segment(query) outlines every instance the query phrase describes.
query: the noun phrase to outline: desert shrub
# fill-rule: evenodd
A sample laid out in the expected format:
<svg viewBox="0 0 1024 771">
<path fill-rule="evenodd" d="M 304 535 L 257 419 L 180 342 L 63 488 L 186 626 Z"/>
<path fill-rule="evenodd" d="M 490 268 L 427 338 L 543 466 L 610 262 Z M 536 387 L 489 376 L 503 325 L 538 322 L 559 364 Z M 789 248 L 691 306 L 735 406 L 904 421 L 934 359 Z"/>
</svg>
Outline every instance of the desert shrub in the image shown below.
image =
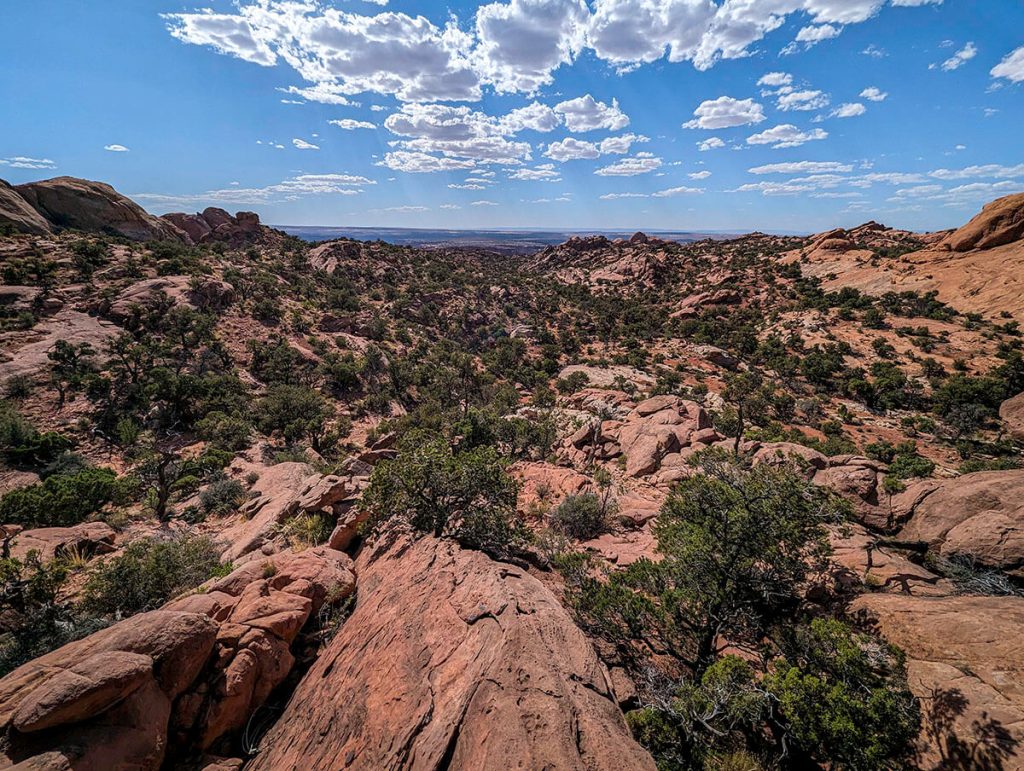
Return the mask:
<svg viewBox="0 0 1024 771">
<path fill-rule="evenodd" d="M 0 522 L 18 524 L 28 527 L 48 527 L 73 525 L 83 521 L 100 510 L 104 505 L 112 500 L 117 492 L 116 473 L 109 468 L 88 468 L 69 474 L 57 474 L 46 478 L 43 482 L 10 491 L 0 499 Z"/>
<path fill-rule="evenodd" d="M 417 533 L 453 539 L 468 548 L 475 548 L 500 556 L 515 551 L 524 539 L 524 530 L 516 514 L 517 484 L 505 471 L 503 462 L 492 447 L 479 447 L 456 453 L 445 439 L 417 430 L 403 439 L 397 458 L 376 464 L 360 505 L 369 513 L 369 529 L 378 534 L 395 523 L 407 526 Z"/>
<path fill-rule="evenodd" d="M 245 501 L 247 494 L 245 486 L 237 480 L 231 479 L 221 479 L 210 483 L 200 494 L 200 503 L 204 511 L 209 514 L 225 514 L 234 511 Z"/>
<path fill-rule="evenodd" d="M 795 627 L 786 634 L 782 645 L 785 656 L 765 679 L 764 686 L 777 701 L 783 725 L 796 750 L 811 759 L 853 771 L 870 771 L 905 768 L 913 738 L 917 735 L 920 719 L 917 703 L 907 687 L 902 656 L 898 650 L 869 635 L 856 633 L 838 620 L 816 619 L 808 625 Z"/>
<path fill-rule="evenodd" d="M 579 540 L 589 540 L 608 530 L 612 513 L 607 502 L 593 492 L 568 496 L 550 515 L 549 524 L 555 531 Z"/>
<path fill-rule="evenodd" d="M 250 446 L 252 429 L 249 423 L 239 415 L 230 415 L 220 411 L 214 411 L 209 413 L 196 423 L 196 431 L 199 437 L 209 442 L 219 449 L 235 452 L 243 450 Z"/>
<path fill-rule="evenodd" d="M 303 513 L 288 519 L 282 527 L 282 532 L 289 544 L 295 548 L 300 549 L 316 546 L 326 543 L 334 529 L 334 522 L 328 517 L 321 513 Z"/>
<path fill-rule="evenodd" d="M 589 377 L 584 371 L 574 371 L 564 378 L 561 378 L 556 381 L 556 387 L 560 394 L 570 395 L 586 387 L 590 381 Z"/>
<path fill-rule="evenodd" d="M 41 433 L 12 407 L 5 403 L 0 403 L 0 452 L 6 461 L 17 467 L 38 468 L 50 462 L 62 452 L 70 448 L 73 443 L 65 437 L 55 432 Z"/>
<path fill-rule="evenodd" d="M 43 563 L 35 551 L 22 560 L 10 558 L 0 559 L 0 599 L 5 610 L 2 630 L 0 630 L 0 678 L 20 665 L 67 643 L 96 631 L 106 625 L 106 620 L 85 614 L 77 613 L 73 607 L 58 598 L 68 576 L 68 567 L 59 560 Z"/>
<path fill-rule="evenodd" d="M 209 537 L 194 535 L 183 535 L 169 538 L 151 538 L 134 541 L 117 555 L 104 560 L 91 570 L 83 591 L 82 607 L 89 611 L 120 617 L 157 608 L 179 594 L 197 586 L 213 576 L 224 573 L 231 566 L 222 566 L 219 559 L 219 550 Z"/>
<path fill-rule="evenodd" d="M 257 404 L 257 422 L 261 430 L 268 434 L 278 430 L 289 444 L 308 439 L 315 450 L 321 451 L 323 441 L 327 433 L 326 423 L 331 413 L 331 406 L 321 394 L 309 388 L 292 385 L 278 385 L 272 387 L 264 398 Z"/>
</svg>

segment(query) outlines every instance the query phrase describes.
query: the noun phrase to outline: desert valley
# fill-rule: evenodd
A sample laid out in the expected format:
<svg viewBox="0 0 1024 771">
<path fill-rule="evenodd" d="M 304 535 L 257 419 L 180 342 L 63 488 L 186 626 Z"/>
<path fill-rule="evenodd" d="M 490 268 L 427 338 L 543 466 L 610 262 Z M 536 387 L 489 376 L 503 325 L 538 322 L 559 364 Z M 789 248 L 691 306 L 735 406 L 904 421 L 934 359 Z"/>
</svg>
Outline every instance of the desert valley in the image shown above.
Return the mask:
<svg viewBox="0 0 1024 771">
<path fill-rule="evenodd" d="M 106 184 L 62 177 L 0 188 L 0 321 L 2 328 L 0 439 L 0 767 L 23 769 L 531 769 L 1024 769 L 1024 466 L 1024 356 L 1024 194 L 995 199 L 957 230 L 915 234 L 873 222 L 805 237 L 747 236 L 682 244 L 637 233 L 630 238 L 578 237 L 524 256 L 461 248 L 425 249 L 343 239 L 308 244 L 265 225 L 252 212 L 151 215 Z"/>
</svg>

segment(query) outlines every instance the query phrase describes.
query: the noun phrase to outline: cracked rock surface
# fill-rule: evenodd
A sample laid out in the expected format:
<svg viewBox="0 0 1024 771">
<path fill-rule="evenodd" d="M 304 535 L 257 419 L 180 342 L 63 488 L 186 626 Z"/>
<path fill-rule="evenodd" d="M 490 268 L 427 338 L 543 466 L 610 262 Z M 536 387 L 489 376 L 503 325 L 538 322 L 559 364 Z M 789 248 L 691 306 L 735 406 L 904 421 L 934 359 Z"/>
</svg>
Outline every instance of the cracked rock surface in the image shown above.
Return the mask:
<svg viewBox="0 0 1024 771">
<path fill-rule="evenodd" d="M 314 768 L 385 769 L 474 769 L 655 770 L 653 760 L 631 737 L 611 690 L 610 678 L 589 643 L 548 589 L 524 571 L 446 542 L 425 538 L 413 542 L 403 541 L 361 555 L 356 567 L 361 581 L 356 610 L 303 680 L 249 768 L 279 771 Z"/>
</svg>

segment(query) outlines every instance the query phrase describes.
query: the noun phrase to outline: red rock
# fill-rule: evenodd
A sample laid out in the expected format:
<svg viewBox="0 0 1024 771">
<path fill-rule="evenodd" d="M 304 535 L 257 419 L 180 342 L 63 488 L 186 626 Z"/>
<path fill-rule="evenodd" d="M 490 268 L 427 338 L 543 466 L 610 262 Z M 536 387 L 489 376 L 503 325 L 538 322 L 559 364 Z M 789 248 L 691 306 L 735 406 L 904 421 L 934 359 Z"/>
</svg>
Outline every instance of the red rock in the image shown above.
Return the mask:
<svg viewBox="0 0 1024 771">
<path fill-rule="evenodd" d="M 0 225 L 11 225 L 15 231 L 35 235 L 44 235 L 52 232 L 52 225 L 43 217 L 12 187 L 5 180 L 0 180 Z"/>
<path fill-rule="evenodd" d="M 975 249 L 988 249 L 1024 239 L 1024 193 L 1018 193 L 997 199 L 985 205 L 980 213 L 966 224 L 946 238 L 941 245 L 957 252 L 963 252 Z"/>
<path fill-rule="evenodd" d="M 23 531 L 11 540 L 10 556 L 23 560 L 30 551 L 37 551 L 44 562 L 73 553 L 88 557 L 113 551 L 115 532 L 110 526 L 102 522 L 87 522 L 70 527 L 42 528 Z"/>
<path fill-rule="evenodd" d="M 356 609 L 302 682 L 251 764 L 253 771 L 322 768 L 379 769 L 389 768 L 538 769 L 654 769 L 653 761 L 632 739 L 617 706 L 608 677 L 588 642 L 550 592 L 524 571 L 446 542 L 425 538 L 413 543 L 395 545 L 385 553 L 364 552 L 357 564 L 362 583 Z"/>
<path fill-rule="evenodd" d="M 984 566 L 1001 570 L 1019 576 L 1024 576 L 1024 470 L 970 473 L 954 479 L 934 480 L 918 495 L 908 522 L 900 532 L 900 539 L 925 541 L 944 555 L 966 555 Z"/>
<path fill-rule="evenodd" d="M 1004 401 L 1000 406 L 999 413 L 1000 417 L 1003 421 L 1007 431 L 1013 439 L 1020 441 L 1024 441 L 1024 392 Z"/>
<path fill-rule="evenodd" d="M 17 730 L 25 733 L 78 722 L 92 717 L 119 702 L 152 677 L 153 659 L 146 655 L 117 651 L 106 651 L 97 653 L 57 673 L 22 700 L 13 714 L 12 723 Z"/>
</svg>

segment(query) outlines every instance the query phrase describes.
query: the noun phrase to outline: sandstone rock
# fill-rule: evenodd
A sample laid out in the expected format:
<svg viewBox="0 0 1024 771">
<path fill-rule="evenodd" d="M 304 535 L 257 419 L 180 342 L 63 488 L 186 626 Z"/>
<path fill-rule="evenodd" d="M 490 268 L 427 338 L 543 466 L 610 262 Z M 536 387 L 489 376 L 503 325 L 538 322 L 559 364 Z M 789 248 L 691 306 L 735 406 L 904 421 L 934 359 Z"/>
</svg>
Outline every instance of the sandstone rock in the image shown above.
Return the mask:
<svg viewBox="0 0 1024 771">
<path fill-rule="evenodd" d="M 164 276 L 155 278 L 141 280 L 124 289 L 111 304 L 107 312 L 108 316 L 117 321 L 122 321 L 128 318 L 135 307 L 154 308 L 163 296 L 178 304 L 189 304 L 200 309 L 222 310 L 234 301 L 234 288 L 226 282 L 213 279 L 205 279 L 193 288 L 191 276 Z"/>
<path fill-rule="evenodd" d="M 66 308 L 55 315 L 39 322 L 33 329 L 30 341 L 19 347 L 11 345 L 3 353 L 3 359 L 0 363 L 0 382 L 15 375 L 36 376 L 49 370 L 50 363 L 47 354 L 60 339 L 73 344 L 89 343 L 100 356 L 106 344 L 117 333 L 117 327 L 111 323 L 77 311 Z"/>
<path fill-rule="evenodd" d="M 238 212 L 234 217 L 222 209 L 214 207 L 209 207 L 201 213 L 189 214 L 178 212 L 165 214 L 161 217 L 185 232 L 193 243 L 198 244 L 213 242 L 226 242 L 237 246 L 260 235 L 261 229 L 258 215 L 252 212 Z"/>
<path fill-rule="evenodd" d="M 875 537 L 871 535 L 860 525 L 847 525 L 842 528 L 831 528 L 830 539 L 833 551 L 830 560 L 839 567 L 832 576 L 840 591 L 862 591 L 865 586 L 873 591 L 919 596 L 947 596 L 954 593 L 950 583 L 911 561 L 899 551 L 890 547 L 879 546 Z"/>
<path fill-rule="evenodd" d="M 1024 755 L 1019 749 L 1024 741 L 1024 652 L 1019 643 L 1024 626 L 1024 599 L 1017 597 L 915 597 L 892 594 L 868 594 L 855 599 L 851 610 L 872 620 L 888 640 L 902 648 L 908 656 L 908 682 L 913 693 L 921 700 L 923 716 L 918 765 L 922 768 L 1002 769 L 1007 771 L 1024 769 Z"/>
<path fill-rule="evenodd" d="M 25 762 L 27 768 L 112 769 L 116 768 L 157 769 L 163 761 L 171 703 L 187 689 L 201 671 L 214 645 L 217 625 L 202 615 L 161 610 L 137 615 L 28 662 L 0 680 L 0 728 L 7 730 L 8 741 L 0 748 L 0 765 Z"/>
<path fill-rule="evenodd" d="M 763 463 L 778 465 L 795 462 L 807 468 L 809 477 L 814 476 L 816 472 L 825 469 L 828 465 L 827 456 L 811 448 L 798 444 L 787 442 L 767 442 L 754 452 L 752 463 L 756 465 Z"/>
<path fill-rule="evenodd" d="M 966 555 L 982 566 L 999 569 L 1017 576 L 1024 576 L 1024 470 L 970 473 L 955 479 L 935 480 L 930 487 L 932 491 L 923 495 L 913 508 L 910 519 L 900 532 L 900 539 L 925 541 L 945 556 Z"/>
<path fill-rule="evenodd" d="M 526 572 L 448 543 L 426 538 L 412 543 L 395 544 L 386 553 L 365 551 L 358 563 L 361 586 L 357 608 L 299 686 L 280 719 L 264 739 L 251 767 L 254 771 L 320 768 L 381 769 L 389 768 L 538 769 L 654 769 L 653 761 L 632 739 L 616 703 L 608 677 L 590 645 L 551 593 Z"/>
<path fill-rule="evenodd" d="M 76 554 L 86 557 L 112 552 L 116 532 L 104 522 L 87 522 L 68 527 L 43 528 L 23 531 L 11 540 L 10 547 L 10 555 L 18 559 L 24 559 L 30 551 L 37 551 L 44 562 L 58 557 Z"/>
<path fill-rule="evenodd" d="M 1004 401 L 1000 406 L 999 414 L 1005 425 L 1007 431 L 1011 437 L 1019 441 L 1024 441 L 1024 392 Z"/>
<path fill-rule="evenodd" d="M 333 273 L 339 266 L 358 260 L 361 255 L 361 247 L 359 243 L 354 241 L 337 240 L 328 242 L 315 247 L 309 251 L 308 258 L 309 264 L 313 269 Z"/>
<path fill-rule="evenodd" d="M 647 527 L 641 530 L 624 533 L 606 533 L 596 538 L 580 544 L 582 548 L 596 553 L 609 563 L 619 567 L 625 567 L 642 558 L 646 558 L 657 561 L 661 558 L 657 551 L 657 540 Z"/>
<path fill-rule="evenodd" d="M 1010 243 L 1024 238 L 1024 193 L 1018 193 L 997 199 L 985 205 L 980 213 L 944 240 L 941 244 L 955 252 L 963 252 L 975 249 L 987 249 Z"/>
<path fill-rule="evenodd" d="M 78 722 L 102 712 L 132 693 L 152 676 L 153 660 L 150 656 L 122 651 L 108 651 L 95 654 L 56 674 L 22 700 L 13 714 L 12 723 L 17 730 L 26 733 Z"/>
<path fill-rule="evenodd" d="M 572 469 L 543 462 L 521 462 L 510 466 L 509 473 L 520 482 L 519 501 L 519 508 L 525 510 L 533 504 L 540 502 L 555 506 L 567 497 L 584 491 L 591 485 L 592 479 Z"/>
<path fill-rule="evenodd" d="M 583 365 L 569 365 L 560 371 L 558 377 L 564 379 L 576 372 L 580 372 L 586 375 L 591 386 L 602 388 L 610 388 L 616 384 L 618 377 L 642 389 L 650 389 L 655 383 L 655 379 L 649 375 L 632 367 L 621 365 L 602 367 Z"/>
<path fill-rule="evenodd" d="M 28 204 L 54 227 L 115 234 L 137 241 L 155 240 L 160 239 L 182 241 L 186 239 L 183 232 L 170 223 L 148 214 L 137 204 L 119 193 L 107 184 L 70 177 L 59 177 L 53 179 L 19 185 L 13 188 Z"/>
<path fill-rule="evenodd" d="M 0 180 L 0 226 L 9 225 L 13 227 L 15 231 L 35 235 L 44 235 L 52 232 L 52 227 L 19 193 L 4 180 Z"/>
</svg>

